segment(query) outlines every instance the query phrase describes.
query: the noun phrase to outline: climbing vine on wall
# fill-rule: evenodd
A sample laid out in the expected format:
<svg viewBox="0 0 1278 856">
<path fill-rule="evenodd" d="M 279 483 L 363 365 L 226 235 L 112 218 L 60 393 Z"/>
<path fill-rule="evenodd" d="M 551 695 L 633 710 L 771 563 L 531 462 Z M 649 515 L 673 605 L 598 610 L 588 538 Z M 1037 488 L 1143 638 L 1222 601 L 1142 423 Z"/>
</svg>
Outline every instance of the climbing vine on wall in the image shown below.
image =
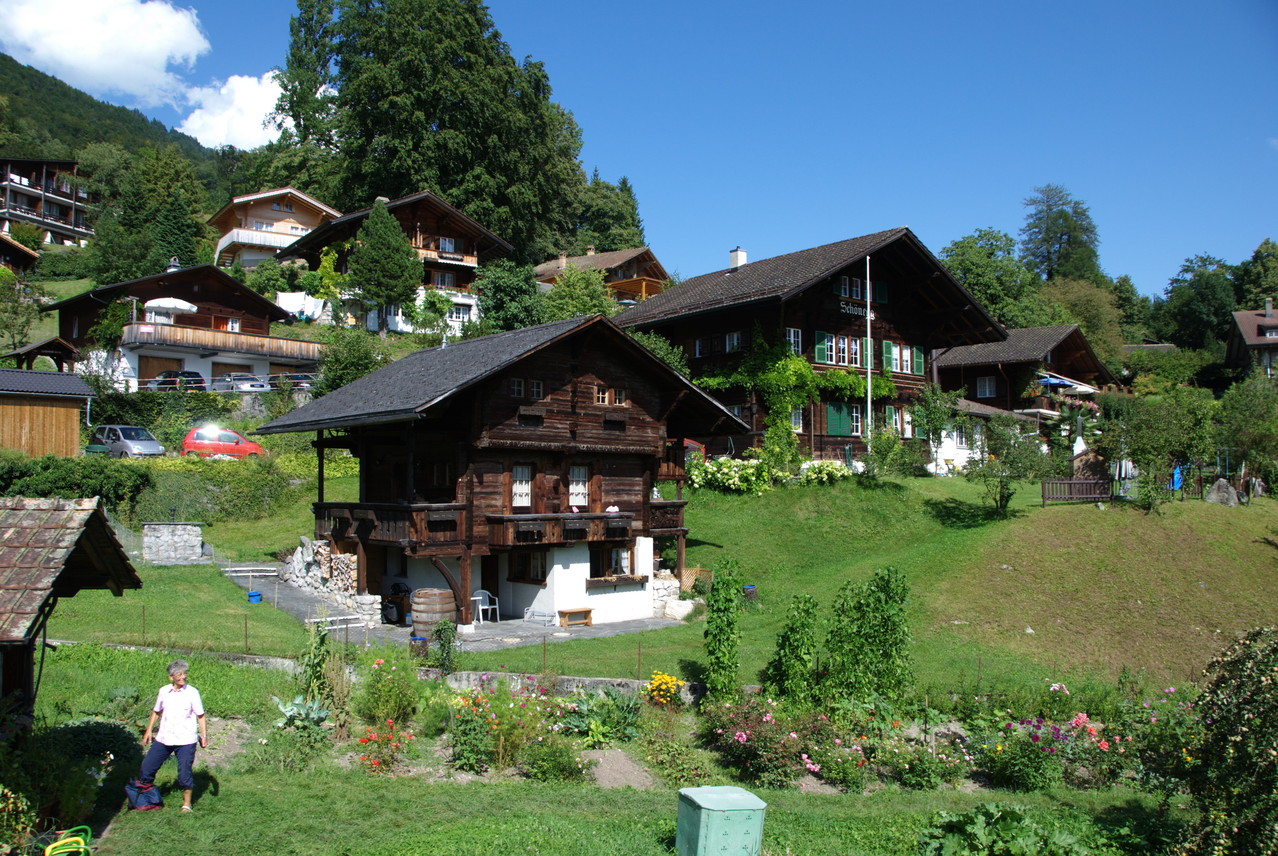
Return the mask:
<svg viewBox="0 0 1278 856">
<path fill-rule="evenodd" d="M 865 399 L 865 377 L 845 369 L 831 369 L 819 374 L 807 360 L 791 352 L 787 343 L 767 344 L 760 329 L 756 328 L 751 346 L 740 365 L 730 372 L 704 375 L 696 380 L 707 391 L 739 388 L 758 393 L 766 409 L 764 440 L 761 458 L 778 473 L 793 471 L 801 461 L 797 438 L 790 422 L 791 411 L 820 400 L 822 394 L 834 400 L 859 401 Z M 892 398 L 897 394 L 890 378 L 871 374 L 871 391 L 873 399 Z"/>
</svg>

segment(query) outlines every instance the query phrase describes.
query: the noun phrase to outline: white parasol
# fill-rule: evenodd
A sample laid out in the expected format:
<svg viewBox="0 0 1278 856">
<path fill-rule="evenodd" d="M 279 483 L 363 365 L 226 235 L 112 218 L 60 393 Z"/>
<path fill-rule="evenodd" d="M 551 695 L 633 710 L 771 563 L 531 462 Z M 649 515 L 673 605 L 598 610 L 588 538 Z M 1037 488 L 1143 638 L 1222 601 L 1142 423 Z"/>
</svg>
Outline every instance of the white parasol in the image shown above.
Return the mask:
<svg viewBox="0 0 1278 856">
<path fill-rule="evenodd" d="M 144 302 L 144 306 L 149 309 L 167 311 L 177 313 L 195 313 L 200 310 L 197 306 L 189 302 L 173 297 L 161 297 Z"/>
</svg>

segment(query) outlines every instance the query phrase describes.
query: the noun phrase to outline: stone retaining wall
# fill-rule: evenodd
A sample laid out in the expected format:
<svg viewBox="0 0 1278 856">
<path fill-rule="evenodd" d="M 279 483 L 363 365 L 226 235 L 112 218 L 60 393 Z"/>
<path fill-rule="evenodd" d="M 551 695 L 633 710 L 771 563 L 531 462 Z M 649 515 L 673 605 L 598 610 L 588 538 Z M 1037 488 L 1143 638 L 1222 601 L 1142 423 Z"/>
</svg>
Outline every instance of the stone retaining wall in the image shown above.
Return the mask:
<svg viewBox="0 0 1278 856">
<path fill-rule="evenodd" d="M 143 557 L 145 561 L 159 565 L 178 565 L 203 564 L 210 561 L 210 557 L 205 555 L 202 534 L 202 523 L 183 522 L 175 523 L 143 523 Z"/>
<path fill-rule="evenodd" d="M 645 695 L 648 682 L 639 680 L 561 676 L 556 678 L 553 694 L 565 697 L 579 690 L 586 694 L 602 695 L 605 689 L 610 687 L 626 694 Z M 505 682 L 512 690 L 522 687 L 529 690 L 536 686 L 536 675 L 459 671 L 444 676 L 444 680 L 451 688 L 471 690 L 478 689 L 490 690 L 499 682 Z M 685 704 L 692 704 L 700 700 L 705 694 L 704 685 L 697 683 L 687 683 L 681 688 L 680 696 Z"/>
</svg>

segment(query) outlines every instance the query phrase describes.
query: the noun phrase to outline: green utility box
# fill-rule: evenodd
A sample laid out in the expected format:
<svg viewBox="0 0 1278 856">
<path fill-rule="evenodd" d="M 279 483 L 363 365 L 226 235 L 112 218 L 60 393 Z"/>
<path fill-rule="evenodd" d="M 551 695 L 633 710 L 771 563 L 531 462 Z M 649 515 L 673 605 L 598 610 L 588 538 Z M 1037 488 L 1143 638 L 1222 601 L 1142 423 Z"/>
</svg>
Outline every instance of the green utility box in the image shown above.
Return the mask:
<svg viewBox="0 0 1278 856">
<path fill-rule="evenodd" d="M 766 803 L 753 794 L 741 788 L 729 786 L 684 788 L 680 790 L 677 826 L 677 856 L 757 856 L 761 853 L 762 835 Z"/>
</svg>

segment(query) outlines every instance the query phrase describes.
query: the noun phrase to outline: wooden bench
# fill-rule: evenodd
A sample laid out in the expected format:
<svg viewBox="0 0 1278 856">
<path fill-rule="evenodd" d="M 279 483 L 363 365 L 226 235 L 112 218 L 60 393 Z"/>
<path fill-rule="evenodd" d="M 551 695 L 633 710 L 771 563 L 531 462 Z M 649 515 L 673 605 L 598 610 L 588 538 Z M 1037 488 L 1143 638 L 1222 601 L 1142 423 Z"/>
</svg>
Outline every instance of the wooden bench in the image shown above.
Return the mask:
<svg viewBox="0 0 1278 856">
<path fill-rule="evenodd" d="M 565 628 L 579 625 L 592 626 L 592 608 L 578 608 L 574 609 L 562 609 L 558 611 L 560 626 Z"/>
</svg>

